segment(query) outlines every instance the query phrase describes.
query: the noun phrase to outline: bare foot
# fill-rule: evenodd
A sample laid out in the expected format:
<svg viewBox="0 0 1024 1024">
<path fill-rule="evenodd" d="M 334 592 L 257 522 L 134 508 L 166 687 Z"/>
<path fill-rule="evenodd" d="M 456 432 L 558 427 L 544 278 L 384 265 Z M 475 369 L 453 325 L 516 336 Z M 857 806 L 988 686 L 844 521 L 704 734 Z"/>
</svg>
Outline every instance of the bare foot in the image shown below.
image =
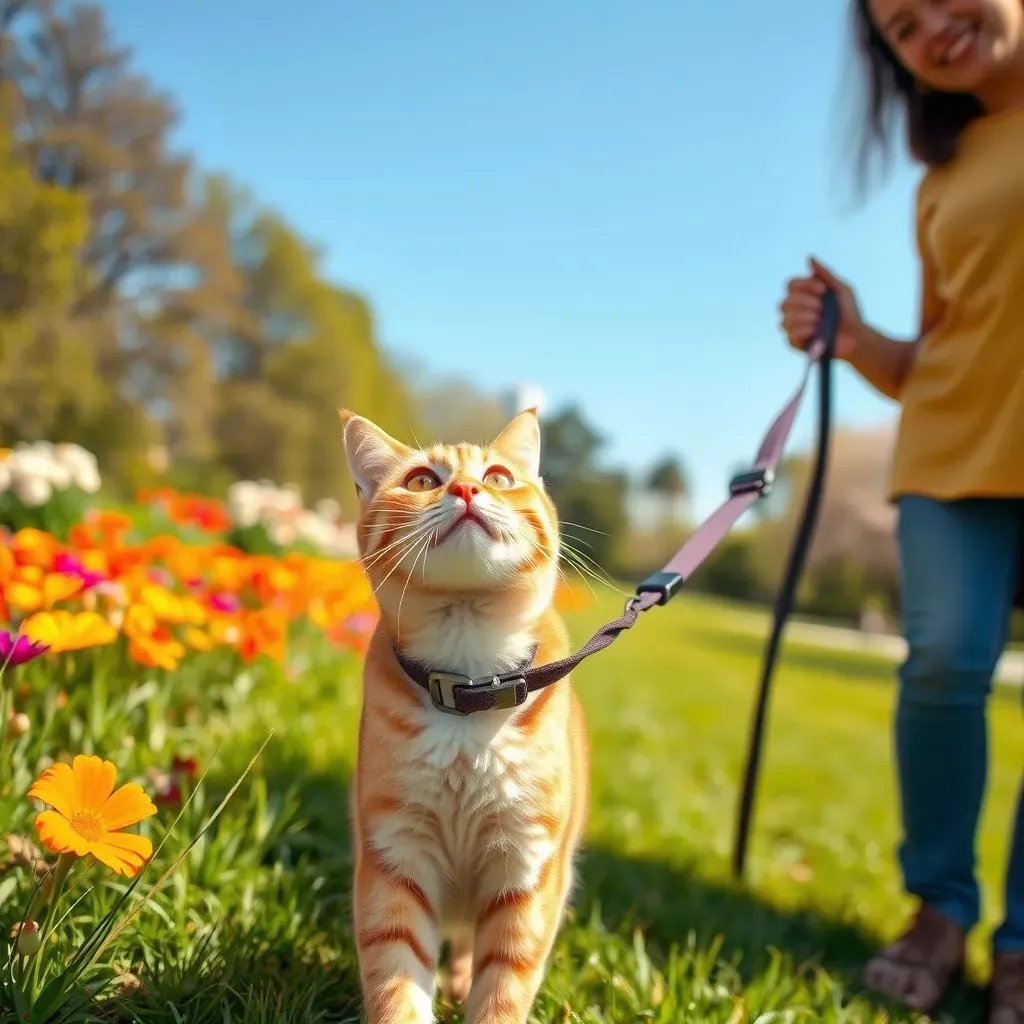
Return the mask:
<svg viewBox="0 0 1024 1024">
<path fill-rule="evenodd" d="M 990 1013 L 987 1024 L 1024 1024 L 1024 953 L 998 954 L 993 961 Z"/>
<path fill-rule="evenodd" d="M 929 906 L 922 905 L 909 929 L 895 942 L 869 961 L 865 970 L 865 981 L 869 987 L 918 1011 L 929 1012 L 944 994 L 953 976 L 964 964 L 966 936 L 963 930 L 949 919 Z M 993 1020 L 990 1024 L 1024 1024 L 1024 1019 L 1008 1018 L 1005 1022 Z"/>
</svg>

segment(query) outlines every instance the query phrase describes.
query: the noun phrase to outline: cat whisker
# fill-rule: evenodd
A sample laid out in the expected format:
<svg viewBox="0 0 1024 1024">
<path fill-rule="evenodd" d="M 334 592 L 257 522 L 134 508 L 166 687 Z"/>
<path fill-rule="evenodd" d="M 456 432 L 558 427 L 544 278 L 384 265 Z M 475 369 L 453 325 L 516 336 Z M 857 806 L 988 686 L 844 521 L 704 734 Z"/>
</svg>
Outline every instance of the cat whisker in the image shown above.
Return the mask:
<svg viewBox="0 0 1024 1024">
<path fill-rule="evenodd" d="M 425 579 L 426 554 L 436 533 L 436 528 L 432 533 L 423 539 L 414 557 L 406 579 L 399 601 L 396 616 L 396 631 L 398 643 L 401 641 L 401 613 L 405 595 L 416 568 L 416 564 L 422 554 L 424 557 L 424 577 Z"/>
<path fill-rule="evenodd" d="M 376 597 L 380 590 L 388 580 L 393 573 L 398 569 L 412 548 L 412 543 L 409 548 L 405 549 L 392 567 L 380 582 L 373 590 L 373 596 Z"/>
<path fill-rule="evenodd" d="M 610 589 L 620 596 L 626 596 L 625 592 L 615 585 L 605 573 L 602 567 L 587 556 L 576 550 L 567 544 L 563 544 L 562 552 L 567 562 L 585 577 L 589 576 L 594 581 Z"/>
<path fill-rule="evenodd" d="M 581 529 L 591 533 L 597 534 L 603 536 L 611 536 L 608 532 L 585 526 L 585 525 L 565 520 L 560 520 L 560 528 L 571 527 Z"/>
<path fill-rule="evenodd" d="M 550 561 L 554 562 L 554 566 L 557 578 L 568 587 L 569 581 L 560 563 L 560 559 L 556 555 L 550 548 L 542 546 L 536 538 L 525 534 L 521 539 L 535 550 L 539 554 Z M 585 583 L 596 600 L 596 596 L 589 584 L 584 580 Z"/>
<path fill-rule="evenodd" d="M 405 545 L 404 549 L 399 553 L 394 566 L 388 576 L 399 566 L 413 546 L 423 537 L 426 532 L 432 528 L 430 523 L 412 532 L 397 539 L 379 551 L 374 553 L 364 561 L 364 568 L 367 572 L 372 568 L 376 567 L 384 556 L 400 545 Z"/>
</svg>

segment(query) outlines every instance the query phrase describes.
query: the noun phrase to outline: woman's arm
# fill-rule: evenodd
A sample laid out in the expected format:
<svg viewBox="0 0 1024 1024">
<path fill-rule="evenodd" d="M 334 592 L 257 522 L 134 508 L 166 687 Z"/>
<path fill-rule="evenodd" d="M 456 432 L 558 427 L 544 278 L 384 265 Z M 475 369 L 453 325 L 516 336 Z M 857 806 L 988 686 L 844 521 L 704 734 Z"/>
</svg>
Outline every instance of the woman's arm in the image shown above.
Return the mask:
<svg viewBox="0 0 1024 1024">
<path fill-rule="evenodd" d="M 921 339 L 899 340 L 883 334 L 864 324 L 855 336 L 855 343 L 846 360 L 868 383 L 885 396 L 893 400 L 898 400 L 904 383 L 917 355 Z"/>
</svg>

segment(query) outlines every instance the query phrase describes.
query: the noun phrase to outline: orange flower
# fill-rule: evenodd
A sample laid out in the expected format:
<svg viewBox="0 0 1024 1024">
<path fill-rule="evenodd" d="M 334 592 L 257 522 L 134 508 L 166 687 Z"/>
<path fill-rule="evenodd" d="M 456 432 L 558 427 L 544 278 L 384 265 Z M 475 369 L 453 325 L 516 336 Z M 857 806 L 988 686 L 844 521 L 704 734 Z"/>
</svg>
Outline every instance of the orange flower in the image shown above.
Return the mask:
<svg viewBox="0 0 1024 1024">
<path fill-rule="evenodd" d="M 52 565 L 53 559 L 59 545 L 55 537 L 48 533 L 34 528 L 27 527 L 17 531 L 11 539 L 10 544 L 16 561 L 22 565 L 32 565 L 41 568 L 48 568 Z"/>
<path fill-rule="evenodd" d="M 14 576 L 17 563 L 11 548 L 3 544 L 0 544 L 0 583 L 5 583 Z"/>
<path fill-rule="evenodd" d="M 88 519 L 88 525 L 93 528 L 94 532 L 103 538 L 105 546 L 116 547 L 122 546 L 123 537 L 134 525 L 132 518 L 127 514 L 106 510 L 101 510 L 90 515 Z"/>
<path fill-rule="evenodd" d="M 242 614 L 242 632 L 240 652 L 243 661 L 250 662 L 263 653 L 275 661 L 282 662 L 285 657 L 285 644 L 287 624 L 283 616 L 273 609 L 260 609 Z"/>
<path fill-rule="evenodd" d="M 117 636 L 117 631 L 107 619 L 97 613 L 86 611 L 73 613 L 63 609 L 47 612 L 38 612 L 23 623 L 22 631 L 30 640 L 49 644 L 51 654 L 103 645 L 113 642 Z"/>
<path fill-rule="evenodd" d="M 176 669 L 186 652 L 185 647 L 164 626 L 157 626 L 149 635 L 137 634 L 131 638 L 129 645 L 129 654 L 138 663 L 149 668 L 162 668 L 169 671 Z"/>
<path fill-rule="evenodd" d="M 60 761 L 44 771 L 28 791 L 28 796 L 50 805 L 54 809 L 41 811 L 34 821 L 41 842 L 48 850 L 59 854 L 90 855 L 119 874 L 133 877 L 152 854 L 152 842 L 145 836 L 120 831 L 156 813 L 156 806 L 136 783 L 127 783 L 115 791 L 116 765 L 93 755 L 77 755 L 70 766 Z"/>
<path fill-rule="evenodd" d="M 252 584 L 261 603 L 268 604 L 280 595 L 288 595 L 299 583 L 299 575 L 277 560 L 268 556 L 251 559 Z"/>
<path fill-rule="evenodd" d="M 222 548 L 216 551 L 210 551 L 207 565 L 212 585 L 215 589 L 236 592 L 242 589 L 249 581 L 251 570 L 248 562 L 241 553 Z"/>
<path fill-rule="evenodd" d="M 149 558 L 158 561 L 164 561 L 175 555 L 183 545 L 180 539 L 168 534 L 161 534 L 150 538 L 142 544 Z"/>
</svg>

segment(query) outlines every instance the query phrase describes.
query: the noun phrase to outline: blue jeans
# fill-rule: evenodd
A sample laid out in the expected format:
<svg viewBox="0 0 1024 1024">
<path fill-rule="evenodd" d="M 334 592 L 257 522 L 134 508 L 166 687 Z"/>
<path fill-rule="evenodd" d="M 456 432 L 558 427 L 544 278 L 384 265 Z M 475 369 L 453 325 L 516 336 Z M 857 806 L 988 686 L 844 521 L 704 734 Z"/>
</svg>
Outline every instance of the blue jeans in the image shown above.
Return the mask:
<svg viewBox="0 0 1024 1024">
<path fill-rule="evenodd" d="M 975 837 L 986 783 L 988 752 L 986 708 L 995 668 L 1004 648 L 1020 558 L 1024 500 L 976 499 L 946 503 L 917 496 L 900 498 L 898 537 L 901 561 L 904 630 L 909 652 L 901 668 L 895 732 L 904 837 L 899 852 L 906 890 L 970 931 L 980 918 L 980 895 L 975 873 Z M 1024 951 L 1024 790 L 1015 814 L 1006 884 L 1006 915 L 993 940 L 995 952 Z"/>
</svg>

